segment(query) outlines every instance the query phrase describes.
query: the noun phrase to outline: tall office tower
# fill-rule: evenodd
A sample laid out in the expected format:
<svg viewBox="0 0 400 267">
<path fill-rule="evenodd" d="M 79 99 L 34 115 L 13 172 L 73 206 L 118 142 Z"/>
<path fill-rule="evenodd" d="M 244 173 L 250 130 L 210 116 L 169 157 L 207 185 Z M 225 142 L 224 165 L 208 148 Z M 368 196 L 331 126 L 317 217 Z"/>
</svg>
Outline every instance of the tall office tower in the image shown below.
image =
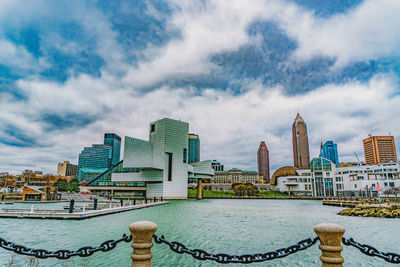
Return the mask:
<svg viewBox="0 0 400 267">
<path fill-rule="evenodd" d="M 310 168 L 309 144 L 308 141 L 307 128 L 306 124 L 298 112 L 292 127 L 293 145 L 294 166 L 300 169 L 306 169 Z"/>
<path fill-rule="evenodd" d="M 109 145 L 97 144 L 93 144 L 92 147 L 85 147 L 83 151 L 79 154 L 78 167 L 78 181 L 90 181 L 92 180 L 102 173 L 108 170 L 110 167 L 112 152 L 112 147 Z"/>
<path fill-rule="evenodd" d="M 392 161 L 396 162 L 397 158 L 394 139 L 393 136 L 371 136 L 371 137 L 364 139 L 363 142 L 365 156 L 366 164 L 369 165 L 374 165 L 378 164 Z"/>
<path fill-rule="evenodd" d="M 120 155 L 121 139 L 119 136 L 113 133 L 105 133 L 104 138 L 104 144 L 106 145 L 110 145 L 112 148 L 111 162 L 110 167 L 115 166 L 120 160 Z"/>
<path fill-rule="evenodd" d="M 200 161 L 200 140 L 198 135 L 194 134 L 189 134 L 189 155 L 188 162 L 189 164 L 192 163 Z"/>
<path fill-rule="evenodd" d="M 260 176 L 262 176 L 263 181 L 266 183 L 270 183 L 270 179 L 269 160 L 269 152 L 265 143 L 265 141 L 262 141 L 259 146 L 257 154 L 258 166 L 258 172 Z"/>
<path fill-rule="evenodd" d="M 325 158 L 331 161 L 338 167 L 339 167 L 339 160 L 338 155 L 337 144 L 334 144 L 333 141 L 328 141 L 324 143 L 326 144 L 321 145 L 323 144 L 321 143 L 320 157 Z"/>
</svg>

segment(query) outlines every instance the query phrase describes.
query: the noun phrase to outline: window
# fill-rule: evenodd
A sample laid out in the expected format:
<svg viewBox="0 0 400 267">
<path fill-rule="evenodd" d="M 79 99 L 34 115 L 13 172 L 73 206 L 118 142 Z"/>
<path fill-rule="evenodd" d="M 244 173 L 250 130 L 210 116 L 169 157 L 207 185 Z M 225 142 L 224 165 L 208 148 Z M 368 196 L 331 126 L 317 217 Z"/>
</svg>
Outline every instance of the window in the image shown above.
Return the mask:
<svg viewBox="0 0 400 267">
<path fill-rule="evenodd" d="M 389 182 L 389 186 L 393 187 L 394 186 L 394 182 Z"/>
<path fill-rule="evenodd" d="M 356 189 L 357 188 L 357 184 L 354 184 L 354 188 Z"/>
<path fill-rule="evenodd" d="M 388 186 L 388 183 L 386 182 L 384 182 L 384 186 Z"/>
<path fill-rule="evenodd" d="M 151 127 L 150 132 L 154 132 L 155 130 L 155 124 L 153 124 L 149 127 Z"/>
<path fill-rule="evenodd" d="M 166 152 L 166 153 L 168 156 L 168 181 L 172 181 L 172 153 Z"/>
<path fill-rule="evenodd" d="M 183 150 L 183 163 L 187 163 L 187 150 L 185 147 Z"/>
</svg>

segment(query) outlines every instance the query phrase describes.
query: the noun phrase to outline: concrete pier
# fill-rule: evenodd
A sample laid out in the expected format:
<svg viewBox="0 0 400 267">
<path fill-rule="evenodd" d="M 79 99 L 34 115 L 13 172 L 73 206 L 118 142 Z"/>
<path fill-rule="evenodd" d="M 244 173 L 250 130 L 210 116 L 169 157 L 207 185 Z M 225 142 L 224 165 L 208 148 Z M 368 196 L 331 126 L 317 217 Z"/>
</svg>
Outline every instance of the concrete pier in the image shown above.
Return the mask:
<svg viewBox="0 0 400 267">
<path fill-rule="evenodd" d="M 99 210 L 85 210 L 85 212 L 74 212 L 72 213 L 62 212 L 58 210 L 36 210 L 34 208 L 32 213 L 29 209 L 20 210 L 16 209 L 4 211 L 0 211 L 0 218 L 19 218 L 42 219 L 63 219 L 80 220 L 100 216 L 112 214 L 127 211 L 144 208 L 168 204 L 169 202 L 165 201 L 163 202 L 149 203 L 127 206 L 107 208 Z"/>
</svg>

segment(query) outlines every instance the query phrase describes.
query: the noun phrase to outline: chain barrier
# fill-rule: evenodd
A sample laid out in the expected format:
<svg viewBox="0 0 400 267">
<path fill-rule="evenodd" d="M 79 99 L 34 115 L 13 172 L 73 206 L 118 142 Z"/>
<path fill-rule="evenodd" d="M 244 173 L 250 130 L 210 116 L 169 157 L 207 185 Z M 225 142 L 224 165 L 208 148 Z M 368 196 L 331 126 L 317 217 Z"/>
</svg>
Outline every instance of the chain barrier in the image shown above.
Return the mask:
<svg viewBox="0 0 400 267">
<path fill-rule="evenodd" d="M 352 238 L 347 239 L 343 237 L 342 239 L 342 243 L 347 246 L 352 246 L 360 250 L 362 253 L 372 257 L 377 257 L 381 258 L 390 263 L 399 264 L 400 264 L 400 256 L 399 254 L 382 252 L 371 246 L 366 244 L 362 244 L 356 241 Z"/>
<path fill-rule="evenodd" d="M 115 240 L 108 240 L 104 242 L 98 247 L 94 247 L 88 246 L 82 247 L 75 251 L 64 249 L 59 250 L 55 251 L 50 251 L 43 249 L 38 249 L 28 248 L 22 245 L 15 244 L 15 243 L 7 241 L 0 237 L 0 247 L 18 254 L 30 256 L 41 259 L 52 258 L 56 258 L 61 260 L 65 260 L 70 258 L 74 256 L 84 257 L 88 257 L 99 251 L 107 252 L 115 248 L 117 244 L 123 241 L 126 242 L 132 242 L 132 236 L 130 235 L 123 234 L 122 238 Z"/>
<path fill-rule="evenodd" d="M 254 254 L 235 255 L 231 255 L 222 253 L 216 254 L 212 254 L 200 249 L 189 249 L 181 243 L 176 241 L 167 241 L 163 235 L 159 237 L 155 235 L 153 237 L 155 242 L 159 244 L 163 243 L 168 245 L 171 250 L 179 254 L 187 254 L 191 255 L 195 259 L 204 261 L 207 260 L 211 260 L 216 262 L 225 264 L 230 263 L 237 263 L 246 264 L 266 261 L 273 260 L 278 258 L 282 258 L 295 253 L 302 250 L 309 248 L 315 244 L 319 239 L 318 237 L 313 238 L 308 238 L 298 242 L 291 246 L 285 248 L 281 248 L 270 252 Z"/>
</svg>

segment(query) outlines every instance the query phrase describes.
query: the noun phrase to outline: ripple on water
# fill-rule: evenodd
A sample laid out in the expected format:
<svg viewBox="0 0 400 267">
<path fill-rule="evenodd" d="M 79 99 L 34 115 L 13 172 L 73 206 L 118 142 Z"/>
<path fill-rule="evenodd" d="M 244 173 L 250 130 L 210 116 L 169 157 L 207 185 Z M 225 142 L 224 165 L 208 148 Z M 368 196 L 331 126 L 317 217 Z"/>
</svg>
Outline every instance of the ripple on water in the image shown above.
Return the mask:
<svg viewBox="0 0 400 267">
<path fill-rule="evenodd" d="M 96 246 L 108 239 L 116 239 L 127 233 L 129 224 L 135 221 L 148 220 L 156 222 L 159 227 L 157 234 L 164 234 L 167 239 L 182 242 L 190 248 L 201 248 L 213 253 L 243 254 L 264 252 L 291 245 L 307 237 L 315 236 L 313 226 L 322 222 L 331 222 L 343 225 L 346 229 L 345 236 L 370 244 L 384 251 L 400 252 L 400 220 L 376 218 L 348 217 L 336 215 L 340 208 L 323 206 L 320 201 L 264 200 L 206 200 L 198 201 L 190 200 L 188 201 L 171 201 L 171 204 L 78 221 L 3 219 L 0 225 L 0 234 L 3 238 L 36 247 L 51 249 L 69 248 L 76 249 L 85 245 Z M 227 266 L 206 261 L 204 262 L 197 261 L 187 255 L 174 254 L 166 245 L 156 244 L 152 250 L 154 255 L 153 262 L 155 266 Z M 129 244 L 121 243 L 116 249 L 106 253 L 100 252 L 89 258 L 89 266 L 129 266 L 131 249 Z M 316 245 L 309 249 L 284 258 L 266 263 L 252 264 L 252 266 L 320 266 L 320 251 Z M 353 248 L 345 247 L 343 253 L 345 260 L 345 266 L 388 266 L 383 260 L 367 257 Z M 0 265 L 6 264 L 11 253 L 0 249 Z M 59 261 L 40 260 L 40 266 L 61 266 Z M 41 204 L 41 208 L 58 208 L 66 203 Z M 26 257 L 18 256 L 17 261 L 20 266 L 26 266 Z M 82 258 L 74 261 L 77 267 L 83 265 Z M 31 207 L 26 204 L 14 204 L 20 207 Z"/>
</svg>

